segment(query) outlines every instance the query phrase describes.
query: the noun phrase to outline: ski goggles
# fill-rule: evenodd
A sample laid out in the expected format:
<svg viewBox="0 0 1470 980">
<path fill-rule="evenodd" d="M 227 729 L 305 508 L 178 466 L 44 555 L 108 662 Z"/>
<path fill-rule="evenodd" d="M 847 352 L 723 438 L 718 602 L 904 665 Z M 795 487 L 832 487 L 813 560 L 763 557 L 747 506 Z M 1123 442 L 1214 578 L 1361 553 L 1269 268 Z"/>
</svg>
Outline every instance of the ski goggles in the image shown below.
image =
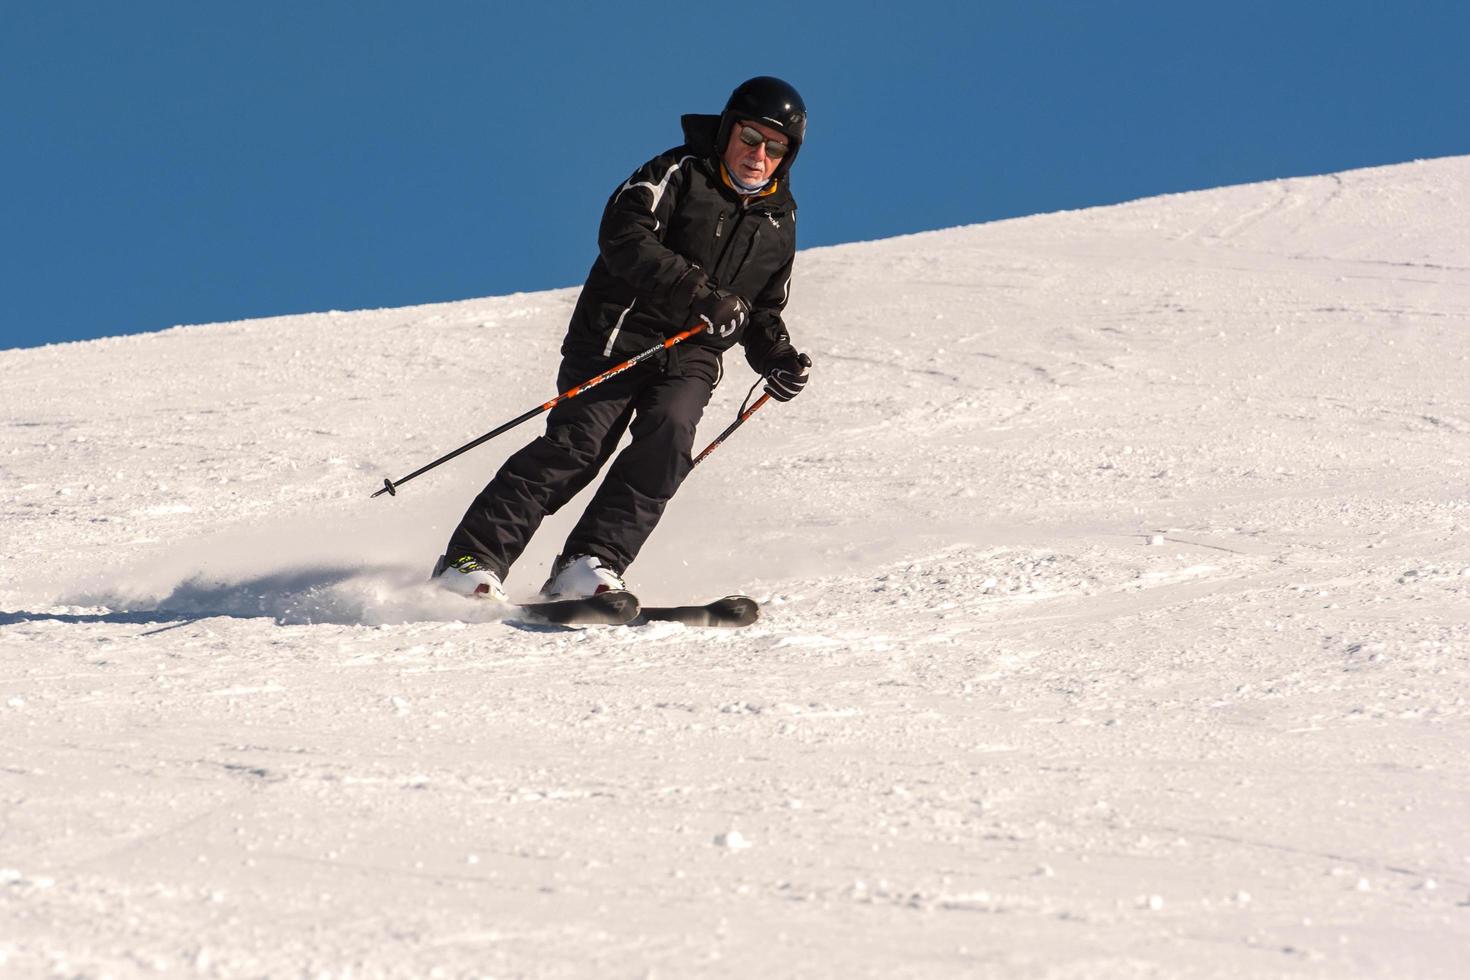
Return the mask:
<svg viewBox="0 0 1470 980">
<path fill-rule="evenodd" d="M 772 139 L 768 139 L 759 131 L 748 125 L 742 125 L 738 134 L 741 141 L 747 146 L 756 147 L 764 143 L 767 156 L 773 159 L 782 159 L 790 149 L 789 144 Z"/>
</svg>

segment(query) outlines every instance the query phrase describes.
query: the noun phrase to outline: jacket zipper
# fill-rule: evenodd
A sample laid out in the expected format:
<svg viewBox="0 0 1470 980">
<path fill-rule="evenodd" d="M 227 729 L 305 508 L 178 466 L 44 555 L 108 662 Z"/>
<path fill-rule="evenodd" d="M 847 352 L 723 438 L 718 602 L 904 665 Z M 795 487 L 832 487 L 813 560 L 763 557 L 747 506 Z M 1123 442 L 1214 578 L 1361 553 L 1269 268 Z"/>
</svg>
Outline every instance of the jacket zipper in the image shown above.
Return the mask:
<svg viewBox="0 0 1470 980">
<path fill-rule="evenodd" d="M 730 247 L 735 243 L 736 233 L 744 220 L 746 212 L 742 210 L 737 212 L 736 219 L 731 228 L 731 237 L 726 241 L 717 258 L 711 271 L 711 275 L 715 278 L 716 282 L 724 283 L 724 278 L 719 274 Z M 715 239 L 719 240 L 728 213 L 722 211 L 716 227 Z"/>
</svg>

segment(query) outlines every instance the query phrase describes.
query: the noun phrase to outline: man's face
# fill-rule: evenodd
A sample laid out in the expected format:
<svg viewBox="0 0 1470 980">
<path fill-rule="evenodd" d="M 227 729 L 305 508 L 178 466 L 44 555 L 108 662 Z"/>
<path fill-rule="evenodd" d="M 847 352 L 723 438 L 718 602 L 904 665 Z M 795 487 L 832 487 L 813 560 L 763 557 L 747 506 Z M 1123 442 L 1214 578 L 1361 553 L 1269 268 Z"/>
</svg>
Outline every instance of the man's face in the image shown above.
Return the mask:
<svg viewBox="0 0 1470 980">
<path fill-rule="evenodd" d="M 734 123 L 727 144 L 723 159 L 730 172 L 746 184 L 758 184 L 767 180 L 779 165 L 782 158 L 771 157 L 766 148 L 765 140 L 772 140 L 788 145 L 788 139 L 778 130 L 754 121 L 742 120 Z M 753 147 L 741 139 L 741 131 L 747 127 L 760 133 L 763 139 Z"/>
</svg>

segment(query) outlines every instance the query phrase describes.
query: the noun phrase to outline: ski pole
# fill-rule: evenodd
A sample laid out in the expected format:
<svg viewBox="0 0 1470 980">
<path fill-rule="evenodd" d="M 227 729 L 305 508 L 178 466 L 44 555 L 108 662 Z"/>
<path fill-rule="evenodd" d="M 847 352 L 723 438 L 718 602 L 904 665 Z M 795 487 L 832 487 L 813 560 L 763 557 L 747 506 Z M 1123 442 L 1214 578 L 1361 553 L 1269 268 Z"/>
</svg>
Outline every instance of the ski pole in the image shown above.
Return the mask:
<svg viewBox="0 0 1470 980">
<path fill-rule="evenodd" d="M 395 497 L 397 487 L 554 407 L 561 402 L 572 398 L 633 367 L 660 352 L 668 349 L 705 329 L 706 323 L 702 322 L 677 334 L 592 378 L 561 393 L 543 404 L 532 409 L 424 466 L 395 481 L 384 478 L 384 486 L 370 495 L 375 498 L 385 493 Z"/>
<path fill-rule="evenodd" d="M 771 399 L 771 395 L 768 391 L 747 409 L 743 409 L 734 421 L 711 442 L 693 461 L 692 465 L 696 466 L 717 449 L 728 437 L 757 411 Z"/>
<path fill-rule="evenodd" d="M 691 466 L 696 466 L 712 453 L 737 429 L 774 396 L 769 378 L 762 378 L 752 385 L 743 402 L 735 420 L 712 441 L 692 462 Z M 747 408 L 746 404 L 762 380 L 767 381 L 764 393 L 756 402 Z M 799 362 L 803 368 L 810 369 L 812 361 L 805 355 L 799 355 Z M 787 398 L 791 397 L 795 395 L 793 391 Z"/>
</svg>

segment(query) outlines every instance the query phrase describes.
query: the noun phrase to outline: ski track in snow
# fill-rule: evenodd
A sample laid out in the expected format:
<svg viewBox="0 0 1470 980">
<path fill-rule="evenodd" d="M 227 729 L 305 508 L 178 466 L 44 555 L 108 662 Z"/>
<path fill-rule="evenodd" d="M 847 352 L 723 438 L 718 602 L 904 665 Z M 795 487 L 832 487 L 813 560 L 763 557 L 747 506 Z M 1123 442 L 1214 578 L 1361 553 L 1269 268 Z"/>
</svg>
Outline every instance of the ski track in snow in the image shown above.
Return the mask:
<svg viewBox="0 0 1470 980">
<path fill-rule="evenodd" d="M 1470 442 L 1470 157 L 1186 194 L 801 253 L 789 320 L 817 367 L 801 400 L 764 409 L 692 476 L 629 579 L 650 605 L 749 591 L 765 608 L 751 629 L 531 627 L 428 587 L 423 579 L 461 509 L 534 423 L 375 501 L 373 489 L 544 399 L 575 290 L 172 329 L 155 334 L 0 353 L 5 434 L 0 442 L 0 973 L 18 976 L 474 976 L 1461 977 L 1470 940 L 1470 499 L 1466 490 Z M 509 584 L 533 592 L 581 502 L 549 520 Z M 732 417 L 750 381 L 737 357 L 702 426 L 708 439 Z M 483 392 L 481 404 L 437 397 L 446 386 Z"/>
</svg>

